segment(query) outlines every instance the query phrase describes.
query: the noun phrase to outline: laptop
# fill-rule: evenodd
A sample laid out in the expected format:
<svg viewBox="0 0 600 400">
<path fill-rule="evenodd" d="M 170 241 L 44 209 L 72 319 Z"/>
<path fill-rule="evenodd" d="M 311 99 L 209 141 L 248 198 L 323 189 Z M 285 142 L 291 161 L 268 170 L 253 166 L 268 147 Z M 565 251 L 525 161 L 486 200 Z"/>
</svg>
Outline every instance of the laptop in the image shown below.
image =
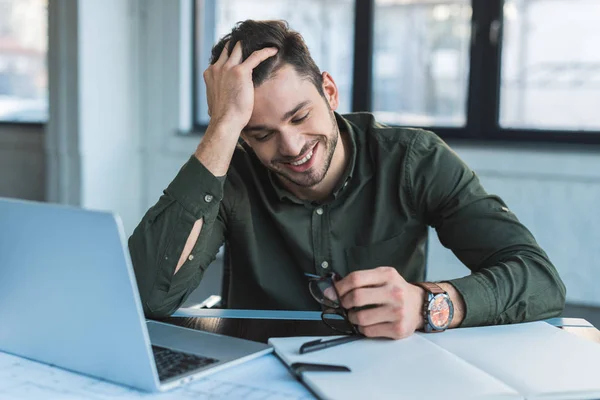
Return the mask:
<svg viewBox="0 0 600 400">
<path fill-rule="evenodd" d="M 1 351 L 146 391 L 164 391 L 270 352 L 272 348 L 266 344 L 194 330 L 145 319 L 121 221 L 113 214 L 57 205 L 0 198 L 0 347 Z"/>
</svg>

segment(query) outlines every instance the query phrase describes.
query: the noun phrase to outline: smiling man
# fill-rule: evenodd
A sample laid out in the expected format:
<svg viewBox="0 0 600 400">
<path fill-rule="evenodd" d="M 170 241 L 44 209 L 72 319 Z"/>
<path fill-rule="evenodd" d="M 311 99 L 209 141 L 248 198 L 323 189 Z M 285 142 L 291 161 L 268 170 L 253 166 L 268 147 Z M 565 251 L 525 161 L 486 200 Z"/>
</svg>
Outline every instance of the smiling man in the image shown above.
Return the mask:
<svg viewBox="0 0 600 400">
<path fill-rule="evenodd" d="M 331 76 L 326 72 L 321 76 L 323 88 L 329 98 L 318 92 L 311 81 L 301 78 L 292 65 L 281 65 L 273 77 L 255 89 L 255 99 L 252 117 L 241 133 L 242 138 L 251 146 L 255 154 L 264 166 L 277 175 L 282 185 L 299 197 L 312 200 L 320 200 L 330 194 L 342 173 L 346 162 L 344 146 L 337 146 L 340 135 L 333 109 L 337 108 L 337 90 Z M 289 95 L 296 92 L 296 96 Z"/>
<path fill-rule="evenodd" d="M 442 140 L 429 131 L 384 126 L 367 113 L 337 115 L 338 93 L 333 77 L 317 68 L 300 36 L 281 21 L 247 21 L 240 23 L 213 48 L 211 64 L 205 72 L 210 123 L 195 152 L 140 223 L 130 239 L 129 246 L 146 316 L 163 318 L 176 310 L 196 287 L 224 241 L 229 246 L 232 272 L 228 305 L 233 308 L 312 310 L 321 308 L 305 274 L 322 283 L 333 273 L 343 277 L 324 293 L 330 297 L 338 296 L 349 320 L 365 335 L 404 338 L 416 330 L 439 331 L 450 327 L 510 323 L 558 316 L 564 307 L 565 288 L 551 262 L 530 233 L 498 197 L 486 193 L 475 175 Z M 434 227 L 440 239 L 473 273 L 467 277 L 434 283 L 425 282 L 427 226 Z"/>
</svg>

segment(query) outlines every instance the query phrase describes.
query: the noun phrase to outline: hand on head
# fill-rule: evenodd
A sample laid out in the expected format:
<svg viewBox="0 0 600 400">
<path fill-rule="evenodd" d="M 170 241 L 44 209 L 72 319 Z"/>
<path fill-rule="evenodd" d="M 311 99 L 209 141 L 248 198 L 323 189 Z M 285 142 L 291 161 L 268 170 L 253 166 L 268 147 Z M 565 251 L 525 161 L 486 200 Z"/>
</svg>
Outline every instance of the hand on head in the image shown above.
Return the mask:
<svg viewBox="0 0 600 400">
<path fill-rule="evenodd" d="M 252 79 L 252 70 L 268 58 L 277 54 L 278 49 L 270 47 L 254 51 L 246 60 L 242 60 L 242 51 L 241 42 L 238 41 L 229 55 L 227 42 L 224 47 L 218 60 L 206 69 L 203 76 L 206 84 L 208 109 L 211 120 L 220 123 L 227 124 L 239 133 L 250 120 L 254 104 L 254 87 Z"/>
</svg>

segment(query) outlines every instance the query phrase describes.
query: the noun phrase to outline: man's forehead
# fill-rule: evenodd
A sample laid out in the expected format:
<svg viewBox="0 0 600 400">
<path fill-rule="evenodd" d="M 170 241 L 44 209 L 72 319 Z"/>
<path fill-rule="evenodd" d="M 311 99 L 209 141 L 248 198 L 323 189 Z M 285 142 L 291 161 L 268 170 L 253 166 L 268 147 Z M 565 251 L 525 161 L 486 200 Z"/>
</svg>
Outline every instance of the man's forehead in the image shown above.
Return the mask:
<svg viewBox="0 0 600 400">
<path fill-rule="evenodd" d="M 288 64 L 274 71 L 265 81 L 255 88 L 256 97 L 269 97 L 280 94 L 289 94 L 293 90 L 309 90 L 310 86 L 314 86 L 311 80 L 307 76 L 299 74 L 293 66 Z"/>
<path fill-rule="evenodd" d="M 255 88 L 254 107 L 249 125 L 263 123 L 267 120 L 272 123 L 274 119 L 283 119 L 291 117 L 290 113 L 298 108 L 303 108 L 312 104 L 319 95 L 313 83 L 308 79 L 300 76 L 294 71 L 292 75 L 288 72 L 280 70 L 276 76 L 271 77 L 258 87 Z"/>
</svg>

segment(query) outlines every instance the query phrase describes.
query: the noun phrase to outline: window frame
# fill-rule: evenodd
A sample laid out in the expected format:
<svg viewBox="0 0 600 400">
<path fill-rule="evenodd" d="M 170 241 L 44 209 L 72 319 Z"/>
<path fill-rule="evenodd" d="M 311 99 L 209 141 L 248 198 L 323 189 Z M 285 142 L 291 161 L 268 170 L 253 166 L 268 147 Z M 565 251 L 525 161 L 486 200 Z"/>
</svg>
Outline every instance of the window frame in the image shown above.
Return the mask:
<svg viewBox="0 0 600 400">
<path fill-rule="evenodd" d="M 36 121 L 28 121 L 6 120 L 1 120 L 0 118 L 0 127 L 6 127 L 6 128 L 19 126 L 36 127 L 42 128 L 46 126 L 48 123 L 48 119 L 44 122 Z"/>
<path fill-rule="evenodd" d="M 472 11 L 469 71 L 466 112 L 466 123 L 464 127 L 424 126 L 418 127 L 433 131 L 442 138 L 477 143 L 562 143 L 592 145 L 600 145 L 600 131 L 562 130 L 511 128 L 501 127 L 500 122 L 501 65 L 503 30 L 503 16 L 504 0 L 471 0 Z M 352 111 L 372 111 L 373 87 L 372 89 L 375 9 L 375 0 L 355 0 L 354 48 L 352 94 Z M 193 0 L 193 29 L 192 80 L 193 88 L 192 95 L 193 99 L 192 128 L 194 133 L 202 133 L 207 129 L 207 124 L 199 124 L 197 120 L 198 90 L 198 80 L 201 74 L 198 68 L 198 37 L 202 28 L 197 19 L 197 0 Z M 491 30 L 495 31 L 496 43 L 491 43 Z M 369 53 L 370 57 L 360 56 Z"/>
</svg>

